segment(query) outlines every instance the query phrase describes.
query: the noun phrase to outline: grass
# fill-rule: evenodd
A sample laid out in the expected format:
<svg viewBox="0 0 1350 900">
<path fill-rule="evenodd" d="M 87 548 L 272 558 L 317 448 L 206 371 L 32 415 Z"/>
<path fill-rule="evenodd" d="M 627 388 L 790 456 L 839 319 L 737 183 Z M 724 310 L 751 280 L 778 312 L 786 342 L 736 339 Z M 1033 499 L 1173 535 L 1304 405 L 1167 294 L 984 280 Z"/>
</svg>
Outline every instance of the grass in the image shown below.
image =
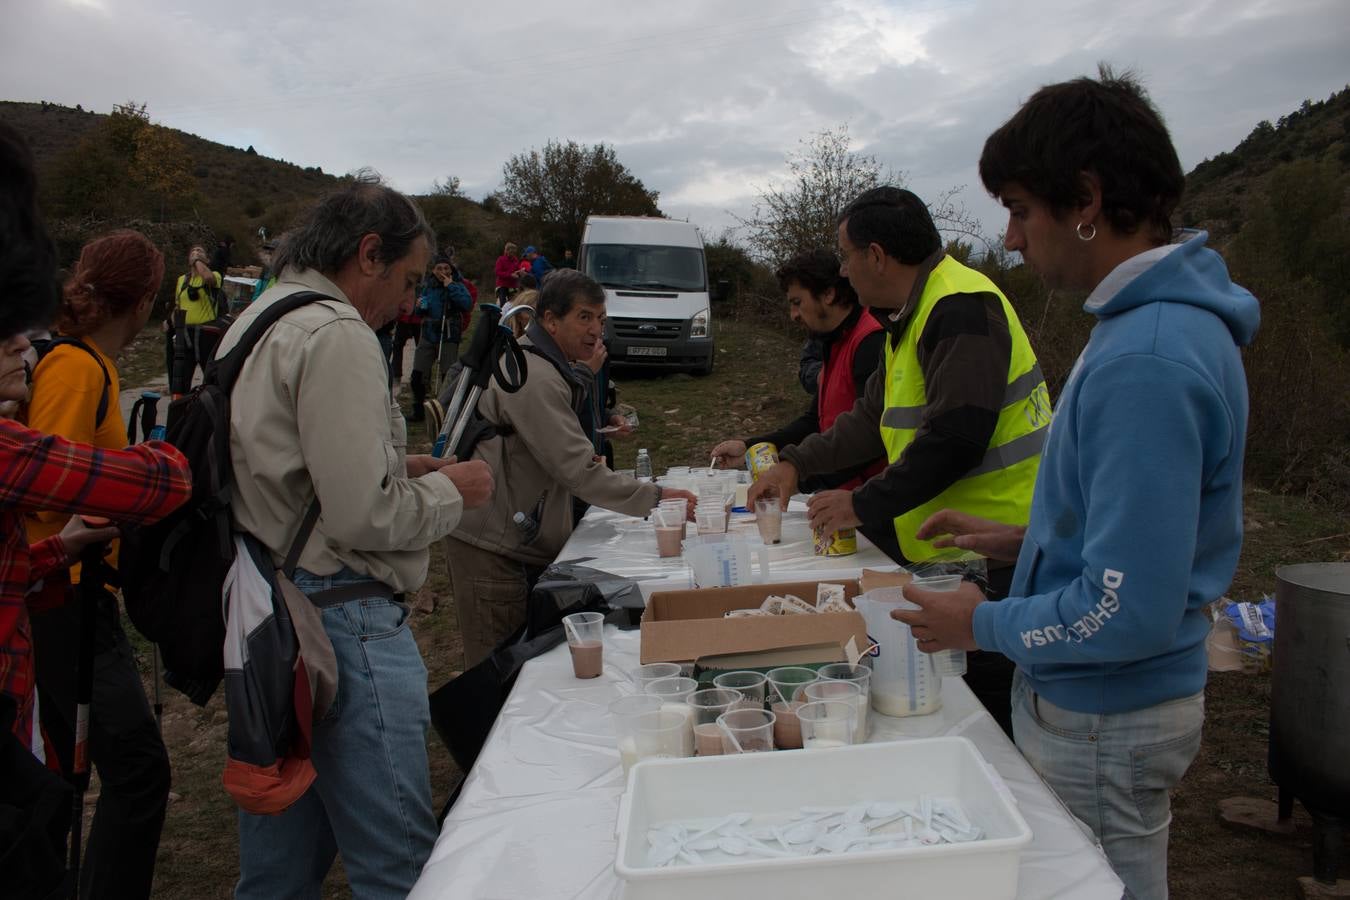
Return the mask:
<svg viewBox="0 0 1350 900">
<path fill-rule="evenodd" d="M 1175 794 L 1171 852 L 1173 898 L 1262 898 L 1289 895 L 1294 877 L 1311 872 L 1311 846 L 1308 831 L 1289 839 L 1229 831 L 1217 822 L 1217 800 L 1236 795 L 1274 797 L 1274 789 L 1264 769 L 1270 676 L 1227 673 L 1212 676 L 1207 690 L 1208 718 L 1201 754 Z M 658 469 L 680 464 L 703 464 L 716 441 L 767 429 L 797 415 L 808 401 L 795 379 L 799 339 L 772 325 L 730 321 L 717 323 L 717 366 L 712 376 L 658 375 L 620 368 L 615 374 L 622 400 L 639 408 L 641 425 L 635 436 L 616 445 L 617 466 L 631 467 L 638 447 L 648 448 Z M 218 780 L 225 756 L 225 713 L 219 696 L 203 710 L 166 690 L 165 737 L 174 767 L 174 799 L 169 808 L 156 874 L 156 898 L 222 898 L 229 897 L 238 871 L 235 813 Z M 1311 504 L 1308 500 L 1249 489 L 1246 500 L 1247 538 L 1230 595 L 1248 600 L 1275 590 L 1274 568 L 1292 562 L 1350 559 L 1350 515 Z M 462 656 L 444 556 L 438 543 L 433 547 L 429 578 L 422 594 L 435 602 L 434 612 L 413 614 L 412 626 L 428 670 L 428 688 L 438 687 L 462 667 Z M 147 329 L 122 362 L 124 386 L 141 387 L 130 373 L 146 372 L 152 380 L 162 380 L 162 346 L 157 333 Z M 462 775 L 434 735 L 428 741 L 435 804 L 439 807 Z M 325 898 L 350 896 L 339 864 L 325 883 Z M 412 426 L 412 452 L 424 452 L 429 445 L 424 430 Z M 133 634 L 144 671 L 149 671 L 149 648 Z"/>
</svg>

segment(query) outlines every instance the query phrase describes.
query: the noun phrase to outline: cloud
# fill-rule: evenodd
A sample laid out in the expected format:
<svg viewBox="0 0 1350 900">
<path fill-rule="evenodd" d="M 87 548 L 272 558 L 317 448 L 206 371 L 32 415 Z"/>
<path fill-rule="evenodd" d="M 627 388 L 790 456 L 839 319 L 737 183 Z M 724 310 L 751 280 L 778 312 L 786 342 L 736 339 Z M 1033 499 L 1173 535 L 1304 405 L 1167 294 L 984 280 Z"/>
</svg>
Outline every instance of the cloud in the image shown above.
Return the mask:
<svg viewBox="0 0 1350 900">
<path fill-rule="evenodd" d="M 762 0 L 646 5 L 607 0 L 561 5 L 528 0 L 510 7 L 411 0 L 374 7 L 359 4 L 238 0 L 227 8 L 152 0 L 55 0 L 11 5 L 0 41 L 0 79 L 11 99 L 44 99 L 106 111 L 127 99 L 146 103 L 156 121 L 334 173 L 372 165 L 405 191 L 426 191 L 434 180 L 457 175 L 467 191 L 478 196 L 498 187 L 506 158 L 552 139 L 612 143 L 622 161 L 660 195 L 664 211 L 699 222 L 712 237 L 752 209 L 757 188 L 783 176 L 785 156 L 813 133 L 847 123 L 859 149 L 904 172 L 913 188 L 927 196 L 964 184 L 964 199 L 992 236 L 1002 229 L 1001 213 L 979 186 L 975 167 L 984 138 L 1041 84 L 1092 72 L 1100 59 L 1139 71 L 1170 126 L 1186 167 L 1236 144 L 1261 119 L 1274 119 L 1347 83 L 1344 35 L 1350 32 L 1350 5 L 1340 0 L 1198 0 L 1182 7 L 1153 0 L 1111 6 L 1066 0 L 1028 0 L 1015 6 L 983 0 L 836 0 L 788 7 Z"/>
</svg>

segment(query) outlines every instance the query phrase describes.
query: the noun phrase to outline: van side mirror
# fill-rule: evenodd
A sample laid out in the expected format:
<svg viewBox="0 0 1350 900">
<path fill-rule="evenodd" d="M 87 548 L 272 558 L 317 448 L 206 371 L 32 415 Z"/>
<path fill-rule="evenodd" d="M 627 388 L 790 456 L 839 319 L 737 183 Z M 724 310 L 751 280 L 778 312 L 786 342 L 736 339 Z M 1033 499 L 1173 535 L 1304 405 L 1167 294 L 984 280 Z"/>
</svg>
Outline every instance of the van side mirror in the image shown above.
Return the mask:
<svg viewBox="0 0 1350 900">
<path fill-rule="evenodd" d="M 710 294 L 710 299 L 715 302 L 720 302 L 729 299 L 731 295 L 730 281 L 724 279 L 716 281 Z"/>
</svg>

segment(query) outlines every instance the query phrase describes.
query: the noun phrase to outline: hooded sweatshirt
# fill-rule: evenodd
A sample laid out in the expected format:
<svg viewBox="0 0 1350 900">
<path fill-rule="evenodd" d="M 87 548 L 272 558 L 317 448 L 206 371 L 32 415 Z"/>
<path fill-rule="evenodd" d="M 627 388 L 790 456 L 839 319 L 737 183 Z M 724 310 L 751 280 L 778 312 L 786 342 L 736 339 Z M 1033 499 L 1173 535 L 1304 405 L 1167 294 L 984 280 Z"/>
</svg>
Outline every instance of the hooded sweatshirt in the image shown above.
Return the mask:
<svg viewBox="0 0 1350 900">
<path fill-rule="evenodd" d="M 1120 264 L 1089 296 L 1084 309 L 1099 318 L 1058 402 L 1043 455 L 1028 526 L 1008 600 L 976 607 L 974 632 L 980 648 L 999 651 L 1015 662 L 1036 692 L 1062 708 L 1091 714 L 1134 711 L 1202 691 L 1207 669 L 1205 641 L 1211 625 L 1201 608 L 1228 588 L 1239 556 L 1242 534 L 1242 470 L 1248 411 L 1246 380 L 1238 348 L 1251 342 L 1260 320 L 1257 299 L 1231 281 L 1220 255 L 1207 248 L 1203 231 L 1187 242 L 1152 249 Z"/>
</svg>

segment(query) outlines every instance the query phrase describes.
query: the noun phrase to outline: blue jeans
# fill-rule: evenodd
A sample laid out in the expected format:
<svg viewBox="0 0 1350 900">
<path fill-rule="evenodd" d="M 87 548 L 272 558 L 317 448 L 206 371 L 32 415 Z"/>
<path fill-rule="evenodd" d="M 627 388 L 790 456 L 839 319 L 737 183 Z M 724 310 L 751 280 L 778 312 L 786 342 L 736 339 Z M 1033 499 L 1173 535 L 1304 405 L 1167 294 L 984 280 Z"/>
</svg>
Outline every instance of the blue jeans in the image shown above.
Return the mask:
<svg viewBox="0 0 1350 900">
<path fill-rule="evenodd" d="M 1171 818 L 1169 791 L 1180 780 L 1199 750 L 1204 712 L 1203 692 L 1136 711 L 1112 714 L 1086 714 L 1063 709 L 1034 694 L 1019 669 L 1012 687 L 1012 719 L 1017 747 L 1070 810 L 1093 830 L 1130 896 L 1136 900 L 1160 900 L 1167 897 L 1167 842 Z"/>
<path fill-rule="evenodd" d="M 429 714 L 425 667 L 407 621 L 407 607 L 382 598 L 352 600 L 323 610 L 323 622 L 338 661 L 338 691 L 332 709 L 314 726 L 312 759 L 318 775 L 314 785 L 298 802 L 277 817 L 239 813 L 240 877 L 234 896 L 240 900 L 319 899 L 323 879 L 340 851 L 354 898 L 405 898 L 431 852 L 437 833 L 432 803 L 426 743 Z M 369 579 L 345 569 L 332 576 L 318 577 L 297 569 L 295 583 L 306 594 Z"/>
</svg>

